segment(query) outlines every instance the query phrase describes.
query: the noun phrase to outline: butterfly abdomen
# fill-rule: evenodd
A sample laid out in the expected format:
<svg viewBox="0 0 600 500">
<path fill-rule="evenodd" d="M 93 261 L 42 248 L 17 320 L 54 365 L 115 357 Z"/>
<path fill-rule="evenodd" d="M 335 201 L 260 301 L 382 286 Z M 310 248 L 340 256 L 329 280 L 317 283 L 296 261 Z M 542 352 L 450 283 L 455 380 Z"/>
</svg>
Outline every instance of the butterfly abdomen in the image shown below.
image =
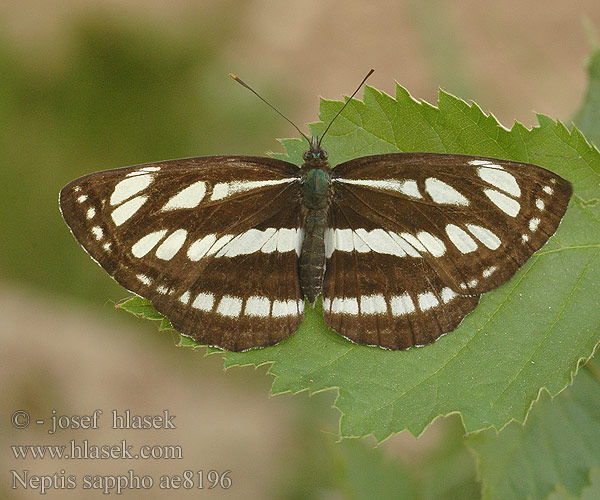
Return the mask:
<svg viewBox="0 0 600 500">
<path fill-rule="evenodd" d="M 300 283 L 303 293 L 308 299 L 312 305 L 322 290 L 325 271 L 325 245 L 324 240 L 329 202 L 330 176 L 326 170 L 319 168 L 315 168 L 308 171 L 303 185 L 304 229 L 304 237 L 299 262 Z"/>
<path fill-rule="evenodd" d="M 327 215 L 327 210 L 309 212 L 305 218 L 304 237 L 299 262 L 299 269 L 301 289 L 305 297 L 306 297 L 312 305 L 322 290 L 325 270 L 325 249 L 324 236 L 326 227 Z"/>
</svg>

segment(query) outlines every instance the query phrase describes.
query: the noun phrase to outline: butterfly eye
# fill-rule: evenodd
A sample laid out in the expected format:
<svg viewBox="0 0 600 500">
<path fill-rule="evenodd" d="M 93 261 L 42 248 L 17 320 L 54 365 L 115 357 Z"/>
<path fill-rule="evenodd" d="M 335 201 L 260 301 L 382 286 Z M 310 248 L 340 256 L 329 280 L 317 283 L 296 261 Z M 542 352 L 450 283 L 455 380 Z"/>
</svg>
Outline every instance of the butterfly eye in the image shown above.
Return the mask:
<svg viewBox="0 0 600 500">
<path fill-rule="evenodd" d="M 323 159 L 327 159 L 328 157 L 328 152 L 325 150 L 321 150 L 320 155 L 321 158 Z"/>
<path fill-rule="evenodd" d="M 303 159 L 306 161 L 310 160 L 311 156 L 311 152 L 308 150 L 303 152 Z"/>
</svg>

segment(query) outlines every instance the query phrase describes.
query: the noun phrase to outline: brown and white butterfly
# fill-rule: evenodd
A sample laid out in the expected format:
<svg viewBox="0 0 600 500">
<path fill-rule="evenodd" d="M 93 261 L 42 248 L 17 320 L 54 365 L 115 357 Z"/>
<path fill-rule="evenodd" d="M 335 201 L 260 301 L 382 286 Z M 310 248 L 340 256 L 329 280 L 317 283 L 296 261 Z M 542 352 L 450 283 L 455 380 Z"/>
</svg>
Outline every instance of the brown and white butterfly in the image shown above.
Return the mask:
<svg viewBox="0 0 600 500">
<path fill-rule="evenodd" d="M 275 344 L 295 332 L 302 319 L 306 294 L 312 303 L 322 289 L 325 320 L 338 333 L 358 343 L 398 349 L 427 344 L 454 328 L 477 304 L 480 294 L 504 284 L 555 231 L 566 209 L 572 190 L 570 183 L 546 169 L 533 165 L 496 159 L 443 154 L 401 153 L 361 157 L 328 169 L 321 150 L 311 150 L 303 167 L 272 158 L 233 156 L 201 157 L 146 164 L 90 174 L 69 183 L 60 193 L 61 210 L 76 239 L 119 284 L 150 301 L 182 333 L 200 342 L 234 351 Z M 309 174 L 318 170 L 327 174 L 326 205 L 321 233 L 307 222 L 317 211 L 306 207 Z M 299 272 L 301 255 L 308 270 L 324 267 L 323 280 L 314 284 L 315 273 Z M 301 275 L 314 282 L 302 284 Z"/>
<path fill-rule="evenodd" d="M 399 349 L 428 344 L 453 329 L 476 307 L 480 295 L 506 282 L 557 229 L 573 191 L 570 182 L 536 165 L 483 157 L 426 153 L 397 153 L 360 157 L 330 168 L 321 145 L 322 138 L 311 138 L 301 167 L 278 159 L 244 156 L 212 156 L 157 162 L 94 173 L 72 181 L 60 191 L 60 206 L 64 218 L 80 245 L 121 285 L 147 300 L 181 332 L 199 343 L 236 351 L 275 344 L 293 334 L 301 323 L 306 302 L 312 305 L 322 293 L 325 322 L 340 334 L 357 343 Z"/>
</svg>

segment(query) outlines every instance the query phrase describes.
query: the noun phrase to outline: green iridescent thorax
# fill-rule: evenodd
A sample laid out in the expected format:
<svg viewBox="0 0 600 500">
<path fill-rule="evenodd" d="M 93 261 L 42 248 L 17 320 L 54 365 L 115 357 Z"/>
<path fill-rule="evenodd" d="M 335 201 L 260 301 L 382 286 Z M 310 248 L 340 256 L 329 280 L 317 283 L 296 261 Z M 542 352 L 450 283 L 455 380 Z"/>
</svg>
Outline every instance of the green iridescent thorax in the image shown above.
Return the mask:
<svg viewBox="0 0 600 500">
<path fill-rule="evenodd" d="M 328 202 L 328 196 L 330 180 L 330 173 L 319 168 L 315 168 L 307 172 L 303 188 L 304 202 L 305 207 L 309 210 L 321 210 L 327 208 Z"/>
</svg>

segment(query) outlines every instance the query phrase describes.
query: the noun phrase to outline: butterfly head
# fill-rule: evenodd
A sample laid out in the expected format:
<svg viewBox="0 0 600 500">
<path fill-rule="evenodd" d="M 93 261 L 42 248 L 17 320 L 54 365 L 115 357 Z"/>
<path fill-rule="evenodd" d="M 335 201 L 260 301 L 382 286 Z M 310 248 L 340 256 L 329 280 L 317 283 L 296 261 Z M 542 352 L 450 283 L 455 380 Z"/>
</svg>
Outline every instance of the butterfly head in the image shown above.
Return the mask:
<svg viewBox="0 0 600 500">
<path fill-rule="evenodd" d="M 312 164 L 326 162 L 328 157 L 328 153 L 326 150 L 322 149 L 319 143 L 319 139 L 316 137 L 312 137 L 309 143 L 309 149 L 303 152 L 303 159 L 306 164 Z"/>
</svg>

